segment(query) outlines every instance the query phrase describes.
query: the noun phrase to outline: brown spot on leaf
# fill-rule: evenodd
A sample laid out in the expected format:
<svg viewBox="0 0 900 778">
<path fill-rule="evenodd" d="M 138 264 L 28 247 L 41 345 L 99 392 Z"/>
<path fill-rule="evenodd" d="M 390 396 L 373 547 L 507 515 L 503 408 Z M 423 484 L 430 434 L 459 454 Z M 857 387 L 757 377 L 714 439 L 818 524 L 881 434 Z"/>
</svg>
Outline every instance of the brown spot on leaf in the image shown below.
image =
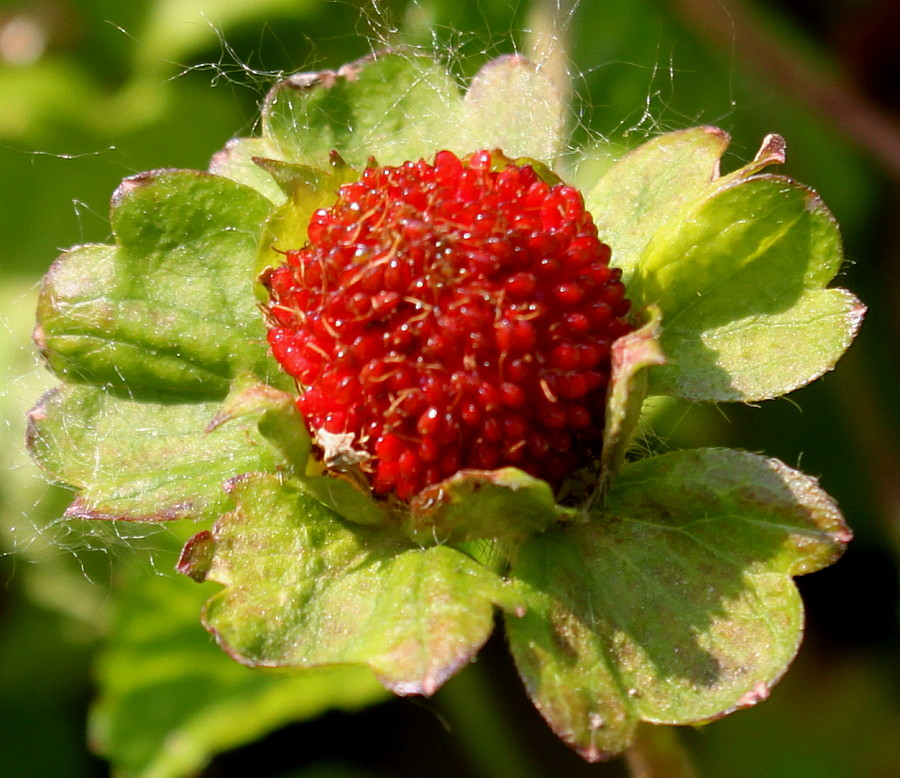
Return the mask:
<svg viewBox="0 0 900 778">
<path fill-rule="evenodd" d="M 351 82 L 355 81 L 366 63 L 374 59 L 376 55 L 371 55 L 342 66 L 336 71 L 328 69 L 315 72 L 304 72 L 293 74 L 278 85 L 276 89 L 282 86 L 290 87 L 299 91 L 312 89 L 316 87 L 330 89 L 341 79 Z"/>
<path fill-rule="evenodd" d="M 784 164 L 786 157 L 786 144 L 784 138 L 777 134 L 770 134 L 765 136 L 759 150 L 754 158 L 754 162 L 762 165 L 779 164 Z"/>
<path fill-rule="evenodd" d="M 43 352 L 46 348 L 46 334 L 42 325 L 38 324 L 34 329 L 32 333 L 32 339 L 36 346 Z"/>
<path fill-rule="evenodd" d="M 77 497 L 62 515 L 66 518 L 71 518 L 87 520 L 116 521 L 126 521 L 144 523 L 153 523 L 196 518 L 197 509 L 194 503 L 188 501 L 169 506 L 151 513 L 126 513 L 103 510 L 92 505 L 82 497 Z"/>
<path fill-rule="evenodd" d="M 215 547 L 215 540 L 211 532 L 207 530 L 199 533 L 190 538 L 184 546 L 176 566 L 177 571 L 200 583 L 205 581 L 212 563 Z"/>
<path fill-rule="evenodd" d="M 771 690 L 769 686 L 761 680 L 750 690 L 743 695 L 737 702 L 736 707 L 740 708 L 751 707 L 768 698 Z"/>
</svg>

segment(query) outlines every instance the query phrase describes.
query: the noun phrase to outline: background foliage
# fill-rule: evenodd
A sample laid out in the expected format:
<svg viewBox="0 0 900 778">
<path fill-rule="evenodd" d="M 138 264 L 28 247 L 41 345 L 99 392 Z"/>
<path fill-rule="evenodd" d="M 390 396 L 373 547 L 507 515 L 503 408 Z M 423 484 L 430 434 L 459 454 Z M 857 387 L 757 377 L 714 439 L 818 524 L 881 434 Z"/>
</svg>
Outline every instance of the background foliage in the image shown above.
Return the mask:
<svg viewBox="0 0 900 778">
<path fill-rule="evenodd" d="M 23 414 L 49 381 L 36 366 L 28 340 L 38 279 L 63 246 L 109 239 L 108 197 L 122 176 L 158 167 L 206 168 L 209 156 L 232 136 L 250 133 L 262 94 L 280 73 L 336 66 L 389 43 L 409 43 L 438 53 L 464 77 L 490 55 L 542 46 L 549 37 L 565 45 L 575 77 L 576 140 L 587 144 L 602 134 L 625 148 L 656 132 L 712 122 L 734 135 L 726 165 L 751 158 L 764 134 L 777 131 L 788 139 L 788 174 L 815 187 L 842 224 L 849 262 L 841 281 L 871 308 L 860 337 L 836 373 L 784 400 L 758 407 L 669 404 L 660 410 L 661 439 L 646 441 L 652 449 L 724 444 L 764 452 L 815 475 L 840 504 L 858 537 L 835 567 L 798 581 L 808 606 L 809 631 L 799 659 L 767 703 L 684 737 L 702 774 L 720 776 L 888 776 L 900 773 L 900 678 L 896 559 L 900 544 L 900 491 L 896 392 L 900 234 L 895 226 L 900 162 L 897 93 L 897 11 L 889 0 L 778 3 L 692 0 L 588 0 L 563 10 L 564 25 L 553 26 L 553 4 L 482 0 L 477 5 L 431 0 L 352 4 L 327 0 L 191 0 L 146 0 L 125 4 L 102 0 L 36 0 L 0 5 L 0 301 L 3 433 L 0 476 L 0 764 L 9 776 L 97 776 L 109 770 L 85 745 L 88 710 L 98 681 L 108 692 L 91 717 L 91 737 L 114 751 L 127 774 L 178 776 L 219 752 L 204 776 L 269 776 L 622 774 L 621 765 L 587 767 L 554 740 L 524 699 L 501 646 L 489 645 L 482 660 L 427 703 L 395 699 L 361 710 L 381 695 L 367 676 L 327 678 L 296 692 L 286 679 L 252 673 L 225 660 L 192 618 L 208 591 L 171 576 L 178 531 L 111 526 L 81 528 L 57 520 L 70 496 L 46 483 L 22 452 Z M 174 758 L 152 761 L 169 727 L 179 738 Z M 142 575 L 149 553 L 157 575 Z M 143 729 L 143 741 L 126 734 Z"/>
</svg>

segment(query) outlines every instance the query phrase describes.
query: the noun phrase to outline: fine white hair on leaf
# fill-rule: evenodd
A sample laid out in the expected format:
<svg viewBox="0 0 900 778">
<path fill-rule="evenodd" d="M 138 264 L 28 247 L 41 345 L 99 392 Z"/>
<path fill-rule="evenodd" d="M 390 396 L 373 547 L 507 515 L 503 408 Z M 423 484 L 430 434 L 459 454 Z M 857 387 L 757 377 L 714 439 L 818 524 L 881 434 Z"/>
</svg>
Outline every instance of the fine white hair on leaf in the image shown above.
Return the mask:
<svg viewBox="0 0 900 778">
<path fill-rule="evenodd" d="M 273 25 L 261 22 L 257 46 L 252 52 L 239 51 L 225 30 L 201 15 L 195 23 L 209 26 L 219 53 L 214 59 L 192 64 L 167 63 L 176 73 L 160 76 L 158 87 L 175 88 L 175 82 L 192 74 L 209 74 L 209 88 L 235 92 L 248 91 L 260 105 L 266 90 L 291 73 L 341 67 L 327 52 L 336 43 L 361 42 L 371 54 L 388 48 L 432 56 L 448 67 L 462 85 L 485 60 L 504 54 L 518 53 L 534 57 L 542 67 L 556 67 L 572 85 L 569 124 L 580 146 L 604 139 L 594 128 L 591 115 L 606 108 L 592 103 L 588 90 L 596 75 L 609 69 L 639 70 L 647 84 L 642 98 L 627 115 L 615 117 L 612 130 L 616 135 L 641 137 L 725 117 L 735 102 L 719 117 L 686 116 L 677 111 L 675 97 L 680 73 L 678 49 L 660 39 L 654 64 L 622 61 L 583 62 L 574 60 L 572 42 L 584 8 L 579 0 L 550 0 L 533 4 L 544 15 L 534 14 L 523 23 L 510 21 L 503 29 L 489 29 L 487 13 L 483 11 L 484 29 L 476 33 L 433 24 L 427 3 L 409 3 L 399 18 L 380 0 L 360 4 L 342 3 L 344 10 L 356 9 L 356 24 L 325 40 L 284 40 Z M 40 364 L 30 339 L 38 285 L 31 279 L 22 282 L 6 281 L 2 290 L 0 321 L 0 432 L 3 436 L 0 464 L 4 502 L 0 518 L 0 554 L 16 554 L 19 560 L 36 562 L 49 557 L 70 556 L 86 581 L 91 575 L 87 557 L 104 556 L 112 560 L 139 548 L 162 575 L 171 570 L 171 528 L 163 524 L 143 524 L 62 518 L 66 496 L 30 461 L 22 446 L 25 413 L 55 381 Z M 34 150 L 35 158 L 47 156 L 83 165 L 95 156 L 98 165 L 120 165 L 124 176 L 137 171 L 116 146 L 99 143 L 97 150 L 85 152 Z M 99 221 L 108 235 L 109 222 L 101 204 L 72 200 L 77 227 L 70 243 L 92 241 Z M 258 116 L 247 117 L 246 126 L 232 128 L 235 135 L 252 133 L 258 127 Z M 279 61 L 291 60 L 291 71 L 272 66 L 269 46 L 275 46 Z M 47 265 L 54 257 L 27 257 L 32 266 Z M 122 30 L 139 47 L 140 33 Z M 209 155 L 218 150 L 212 141 Z M 577 152 L 574 140 L 568 150 Z"/>
</svg>

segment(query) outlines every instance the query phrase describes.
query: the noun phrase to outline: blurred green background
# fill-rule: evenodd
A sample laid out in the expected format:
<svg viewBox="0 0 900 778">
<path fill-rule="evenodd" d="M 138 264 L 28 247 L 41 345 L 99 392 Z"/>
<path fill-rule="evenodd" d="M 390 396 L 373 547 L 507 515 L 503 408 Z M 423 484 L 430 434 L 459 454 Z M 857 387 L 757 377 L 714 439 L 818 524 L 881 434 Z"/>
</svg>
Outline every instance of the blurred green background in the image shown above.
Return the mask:
<svg viewBox="0 0 900 778">
<path fill-rule="evenodd" d="M 122 176 L 158 167 L 205 168 L 211 155 L 233 136 L 252 133 L 261 95 L 281 74 L 339 65 L 385 45 L 408 44 L 438 54 L 464 79 L 489 56 L 516 50 L 550 57 L 547 65 L 572 74 L 573 144 L 591 144 L 602 136 L 626 148 L 655 133 L 702 123 L 716 124 L 733 135 L 727 165 L 751 158 L 765 133 L 778 132 L 789 142 L 786 173 L 816 188 L 842 224 L 848 261 L 841 280 L 870 306 L 862 334 L 836 372 L 787 398 L 756 407 L 671 405 L 660 418 L 655 448 L 721 444 L 767 453 L 816 476 L 841 505 L 857 537 L 838 565 L 799 581 L 808 608 L 808 632 L 799 659 L 766 703 L 700 730 L 680 730 L 702 776 L 885 778 L 900 775 L 900 646 L 897 555 L 900 550 L 900 468 L 897 379 L 900 362 L 900 90 L 900 5 L 893 0 L 795 0 L 785 3 L 729 0 L 596 0 L 545 2 L 431 0 L 370 2 L 327 0 L 35 0 L 0 3 L 0 434 L 0 777 L 110 775 L 109 763 L 91 752 L 86 735 L 128 775 L 162 778 L 200 773 L 205 776 L 624 776 L 623 764 L 585 766 L 552 736 L 525 700 L 500 638 L 489 644 L 481 660 L 430 701 L 389 700 L 361 673 L 326 673 L 303 679 L 252 672 L 231 663 L 213 646 L 195 618 L 206 591 L 172 575 L 176 530 L 120 526 L 82 527 L 58 520 L 70 495 L 48 484 L 23 454 L 24 414 L 51 381 L 35 361 L 29 338 L 39 278 L 60 250 L 74 244 L 109 240 L 108 198 Z"/>
</svg>

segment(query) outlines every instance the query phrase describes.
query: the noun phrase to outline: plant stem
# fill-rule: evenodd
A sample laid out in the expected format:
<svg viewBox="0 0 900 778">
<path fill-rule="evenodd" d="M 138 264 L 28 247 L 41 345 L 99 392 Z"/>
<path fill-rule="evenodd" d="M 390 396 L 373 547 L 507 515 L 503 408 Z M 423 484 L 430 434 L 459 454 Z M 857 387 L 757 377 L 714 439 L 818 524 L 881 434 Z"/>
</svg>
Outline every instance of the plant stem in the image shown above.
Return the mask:
<svg viewBox="0 0 900 778">
<path fill-rule="evenodd" d="M 631 778 L 699 778 L 699 774 L 695 768 L 688 752 L 679 741 L 677 734 L 673 727 L 646 725 L 638 727 L 635 740 L 626 752 L 625 759 Z"/>
<path fill-rule="evenodd" d="M 461 745 L 470 763 L 483 778 L 539 778 L 539 774 L 534 767 L 503 710 L 484 662 L 475 662 L 448 682 L 442 690 L 437 699 L 450 724 L 452 733 Z"/>
</svg>

